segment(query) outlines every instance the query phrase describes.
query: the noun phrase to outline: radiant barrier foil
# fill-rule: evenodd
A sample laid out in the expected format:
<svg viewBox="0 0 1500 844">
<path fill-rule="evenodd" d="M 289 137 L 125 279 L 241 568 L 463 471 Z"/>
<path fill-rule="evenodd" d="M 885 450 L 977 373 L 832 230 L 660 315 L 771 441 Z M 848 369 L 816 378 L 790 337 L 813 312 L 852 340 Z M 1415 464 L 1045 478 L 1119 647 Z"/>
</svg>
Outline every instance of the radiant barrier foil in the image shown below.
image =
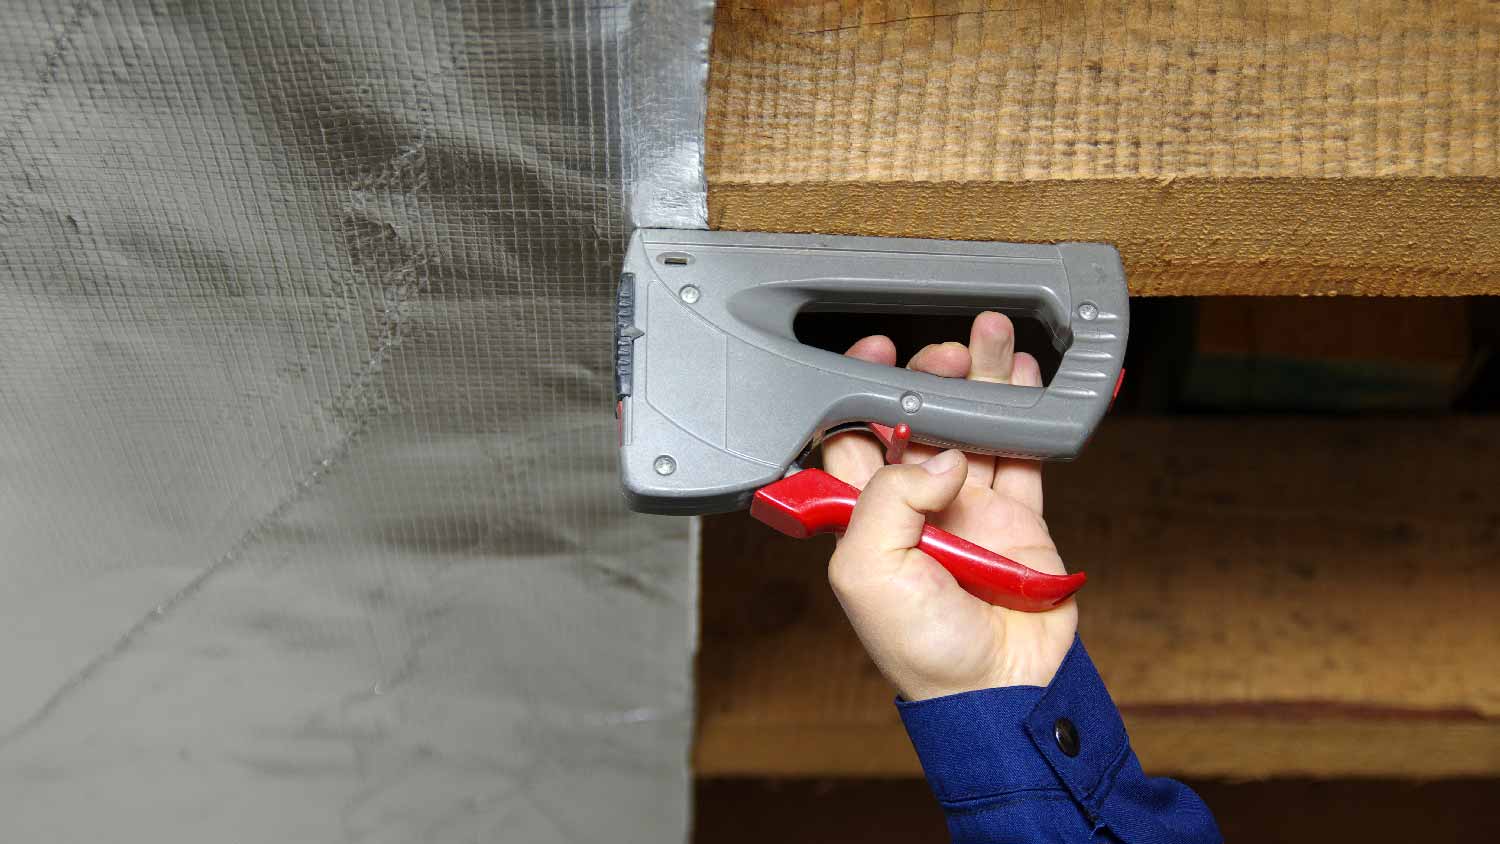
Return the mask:
<svg viewBox="0 0 1500 844">
<path fill-rule="evenodd" d="M 711 10 L 704 1 L 498 2 L 52 2 L 0 1 L 0 672 L 0 841 L 682 841 L 686 832 L 696 586 L 688 521 L 630 515 L 617 492 L 610 339 L 613 280 L 631 219 L 654 225 L 702 225 L 702 81 Z"/>
</svg>

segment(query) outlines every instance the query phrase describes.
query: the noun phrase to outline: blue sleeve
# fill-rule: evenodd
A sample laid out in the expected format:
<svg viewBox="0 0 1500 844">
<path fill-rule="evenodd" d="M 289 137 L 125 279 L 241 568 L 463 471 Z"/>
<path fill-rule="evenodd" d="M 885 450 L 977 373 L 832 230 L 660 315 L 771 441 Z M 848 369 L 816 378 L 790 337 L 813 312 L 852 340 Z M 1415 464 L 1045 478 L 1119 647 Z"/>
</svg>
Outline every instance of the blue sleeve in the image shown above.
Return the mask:
<svg viewBox="0 0 1500 844">
<path fill-rule="evenodd" d="M 1210 810 L 1190 788 L 1173 780 L 1146 777 L 1132 749 L 1121 718 L 1080 640 L 1076 639 L 1049 687 L 1028 686 L 988 689 L 897 705 L 930 784 L 943 807 L 954 844 L 1097 841 L 1142 844 L 1222 842 Z"/>
</svg>

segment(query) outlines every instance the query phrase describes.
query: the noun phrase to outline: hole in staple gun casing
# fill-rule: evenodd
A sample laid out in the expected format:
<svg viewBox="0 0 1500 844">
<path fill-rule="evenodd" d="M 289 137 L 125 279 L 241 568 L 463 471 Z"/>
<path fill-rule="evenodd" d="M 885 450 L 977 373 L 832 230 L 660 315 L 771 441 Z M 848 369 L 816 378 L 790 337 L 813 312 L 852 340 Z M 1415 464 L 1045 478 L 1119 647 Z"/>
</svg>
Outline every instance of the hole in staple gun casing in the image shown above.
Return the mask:
<svg viewBox="0 0 1500 844">
<path fill-rule="evenodd" d="M 897 366 L 905 366 L 912 356 L 926 345 L 954 341 L 967 344 L 973 318 L 981 311 L 976 309 L 971 313 L 914 313 L 862 312 L 831 310 L 825 306 L 816 310 L 803 311 L 794 318 L 793 330 L 798 341 L 821 349 L 842 353 L 862 337 L 879 334 L 889 337 L 897 347 Z M 1033 315 L 1001 309 L 1012 320 L 1016 330 L 1016 350 L 1031 354 L 1038 360 L 1044 383 L 1049 384 L 1061 360 L 1061 352 L 1053 346 L 1052 334 L 1044 323 Z"/>
</svg>

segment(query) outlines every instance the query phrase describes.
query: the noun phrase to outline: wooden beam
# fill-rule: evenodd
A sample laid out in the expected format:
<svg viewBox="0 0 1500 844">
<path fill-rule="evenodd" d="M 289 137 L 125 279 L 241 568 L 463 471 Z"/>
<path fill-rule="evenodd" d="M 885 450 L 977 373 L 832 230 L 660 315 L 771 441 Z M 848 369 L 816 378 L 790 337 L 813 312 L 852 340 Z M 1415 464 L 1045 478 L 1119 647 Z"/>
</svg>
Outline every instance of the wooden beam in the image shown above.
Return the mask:
<svg viewBox="0 0 1500 844">
<path fill-rule="evenodd" d="M 1444 777 L 1500 774 L 1500 501 L 1492 493 L 1500 452 L 1492 419 L 1381 421 L 1211 418 L 1117 419 L 1107 423 L 1081 461 L 1048 468 L 1048 520 L 1066 558 L 1092 576 L 1082 596 L 1083 636 L 1121 707 L 1142 760 L 1151 772 L 1219 777 L 1324 776 Z M 739 515 L 706 519 L 703 535 L 703 629 L 699 668 L 700 727 L 695 762 L 702 775 L 908 776 L 920 773 L 891 703 L 892 693 L 861 651 L 823 581 L 828 544 L 787 540 Z"/>
<path fill-rule="evenodd" d="M 985 3 L 981 0 L 721 0 L 711 57 L 707 142 L 710 222 L 716 228 L 1030 241 L 1103 240 L 1119 245 L 1136 294 L 1322 294 L 1459 295 L 1500 291 L 1500 5 L 1480 0 L 1427 5 L 1385 0 L 1351 4 L 1042 2 Z"/>
</svg>

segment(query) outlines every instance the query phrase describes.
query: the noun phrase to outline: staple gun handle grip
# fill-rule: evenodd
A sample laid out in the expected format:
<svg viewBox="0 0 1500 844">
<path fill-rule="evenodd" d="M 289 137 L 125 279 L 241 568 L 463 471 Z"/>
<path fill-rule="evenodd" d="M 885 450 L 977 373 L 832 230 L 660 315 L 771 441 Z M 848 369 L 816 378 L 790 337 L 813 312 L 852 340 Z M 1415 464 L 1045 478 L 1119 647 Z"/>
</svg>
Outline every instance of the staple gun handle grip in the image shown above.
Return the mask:
<svg viewBox="0 0 1500 844">
<path fill-rule="evenodd" d="M 1045 574 L 931 525 L 925 525 L 917 547 L 947 569 L 965 590 L 990 604 L 1026 612 L 1042 612 L 1053 608 L 1071 597 L 1087 581 L 1084 572 L 1061 575 Z M 751 500 L 750 515 L 789 537 L 804 538 L 821 533 L 842 533 L 847 527 L 859 493 L 856 488 L 821 470 L 809 468 L 760 489 Z"/>
<path fill-rule="evenodd" d="M 731 365 L 738 380 L 763 382 L 762 405 L 729 412 L 742 419 L 764 416 L 766 428 L 789 421 L 788 405 L 803 410 L 818 430 L 852 421 L 910 425 L 914 440 L 976 452 L 1042 459 L 1071 459 L 1079 453 L 1107 411 L 1119 383 L 1128 331 L 1128 293 L 1117 251 L 1100 244 L 1062 244 L 1044 248 L 991 244 L 991 255 L 868 252 L 854 260 L 847 251 L 807 251 L 794 257 L 756 254 L 759 263 L 734 274 L 740 285 L 725 294 L 722 328 L 745 341 L 743 356 Z M 1033 315 L 1049 332 L 1062 358 L 1045 388 L 956 379 L 878 365 L 799 343 L 792 328 L 797 314 L 816 311 L 888 313 L 894 315 L 972 313 L 981 309 Z M 710 262 L 706 256 L 700 273 L 707 283 Z"/>
</svg>

